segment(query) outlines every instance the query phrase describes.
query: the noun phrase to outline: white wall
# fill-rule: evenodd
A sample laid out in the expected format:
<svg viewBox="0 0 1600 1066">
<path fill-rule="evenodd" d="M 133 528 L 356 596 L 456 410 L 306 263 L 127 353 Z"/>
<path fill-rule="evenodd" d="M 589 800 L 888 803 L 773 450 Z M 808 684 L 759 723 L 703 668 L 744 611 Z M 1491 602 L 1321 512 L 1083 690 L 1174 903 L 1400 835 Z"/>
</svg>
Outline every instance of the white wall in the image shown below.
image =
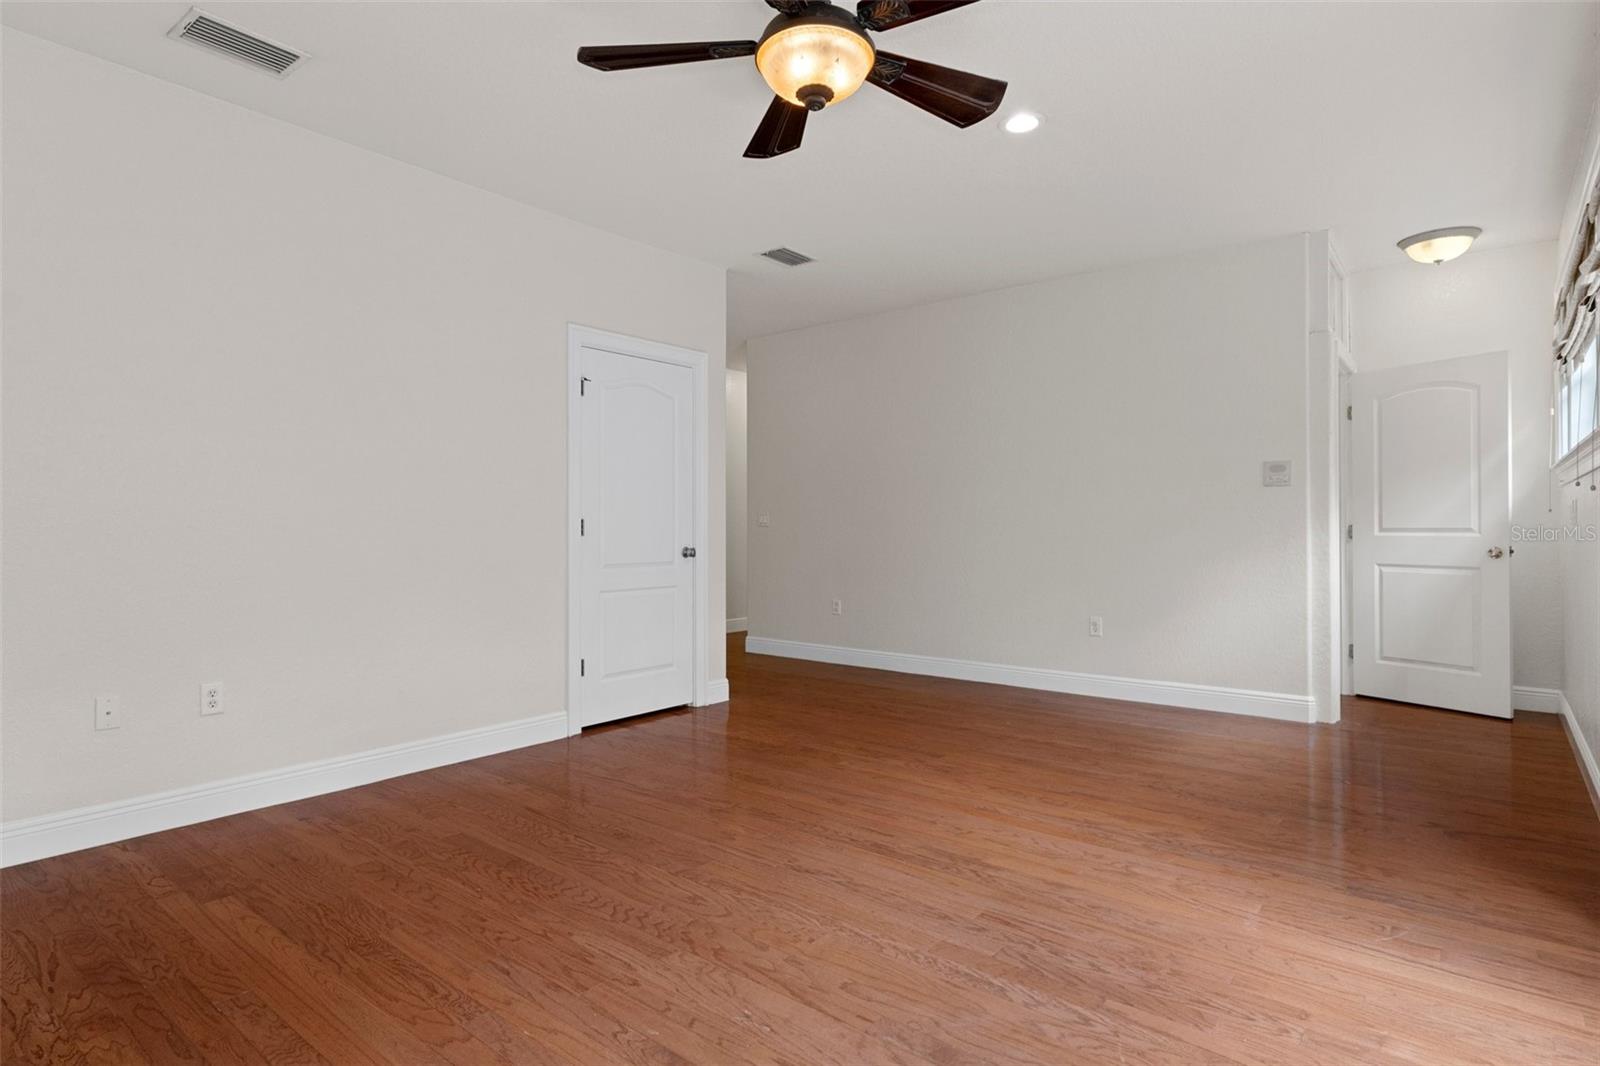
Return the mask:
<svg viewBox="0 0 1600 1066">
<path fill-rule="evenodd" d="M 1571 537 L 1545 547 L 1557 553 L 1562 596 L 1550 606 L 1561 605 L 1565 633 L 1563 691 L 1578 730 L 1587 745 L 1590 760 L 1600 754 L 1600 543 Z M 1590 479 L 1585 477 L 1582 486 L 1570 485 L 1563 489 L 1553 523 L 1588 531 L 1600 530 L 1600 491 L 1590 491 Z"/>
<path fill-rule="evenodd" d="M 1508 351 L 1513 434 L 1511 443 L 1512 523 L 1525 527 L 1551 522 L 1549 467 L 1550 343 L 1554 248 L 1546 243 L 1472 252 L 1440 267 L 1420 265 L 1406 260 L 1392 267 L 1352 275 L 1353 333 L 1352 350 L 1358 372 L 1496 351 Z M 1559 551 L 1555 543 L 1517 544 L 1511 562 L 1514 685 L 1555 689 L 1562 683 L 1563 635 Z"/>
<path fill-rule="evenodd" d="M 751 530 L 751 637 L 1290 695 L 1308 703 L 1308 522 L 1304 478 L 1307 447 L 1307 242 L 1297 237 L 998 291 L 750 341 L 750 509 L 771 514 L 771 527 Z M 1294 489 L 1263 488 L 1261 462 L 1286 458 L 1297 462 Z M 1104 617 L 1105 637 L 1088 636 L 1089 615 Z"/>
<path fill-rule="evenodd" d="M 1559 542 L 1559 575 L 1563 606 L 1565 662 L 1562 687 L 1576 725 L 1584 741 L 1596 801 L 1600 804 L 1600 769 L 1594 761 L 1600 754 L 1600 542 L 1571 539 Z M 1550 263 L 1552 280 L 1567 260 L 1576 222 L 1600 176 L 1600 99 L 1591 115 L 1584 161 L 1573 180 L 1560 243 L 1556 248 Z M 1600 530 L 1600 490 L 1591 490 L 1592 480 L 1585 477 L 1583 486 L 1569 485 L 1560 491 L 1555 523 Z M 1567 466 L 1561 473 L 1567 477 L 1592 465 L 1586 462 L 1580 467 Z"/>
<path fill-rule="evenodd" d="M 722 560 L 725 281 L 721 270 L 609 235 L 10 30 L 4 34 L 4 817 L 9 821 L 562 710 L 564 706 L 566 326 L 572 321 L 710 352 L 711 559 Z M 714 564 L 707 630 L 714 678 L 723 677 L 723 565 Z M 110 733 L 91 730 L 94 694 L 120 694 L 126 725 Z M 227 714 L 202 719 L 197 712 L 201 681 L 226 684 Z"/>
<path fill-rule="evenodd" d="M 730 630 L 746 629 L 748 608 L 747 591 L 747 373 L 730 369 L 727 373 L 726 390 L 727 548 L 727 617 Z"/>
</svg>

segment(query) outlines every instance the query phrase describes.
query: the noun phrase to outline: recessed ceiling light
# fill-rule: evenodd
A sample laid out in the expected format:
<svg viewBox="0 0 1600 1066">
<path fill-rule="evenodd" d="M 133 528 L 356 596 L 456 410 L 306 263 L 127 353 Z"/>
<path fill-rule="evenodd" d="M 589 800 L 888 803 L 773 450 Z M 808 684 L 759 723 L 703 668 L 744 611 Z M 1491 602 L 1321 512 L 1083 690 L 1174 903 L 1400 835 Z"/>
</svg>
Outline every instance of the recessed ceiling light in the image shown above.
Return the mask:
<svg viewBox="0 0 1600 1066">
<path fill-rule="evenodd" d="M 1017 112 L 1005 120 L 1004 129 L 1008 132 L 1016 134 L 1028 133 L 1038 128 L 1040 124 L 1040 119 L 1038 115 L 1028 112 Z"/>
<path fill-rule="evenodd" d="M 1398 242 L 1398 246 L 1412 259 L 1417 262 L 1436 265 L 1454 259 L 1465 253 L 1482 231 L 1480 227 L 1460 226 L 1427 231 L 1410 236 Z"/>
</svg>

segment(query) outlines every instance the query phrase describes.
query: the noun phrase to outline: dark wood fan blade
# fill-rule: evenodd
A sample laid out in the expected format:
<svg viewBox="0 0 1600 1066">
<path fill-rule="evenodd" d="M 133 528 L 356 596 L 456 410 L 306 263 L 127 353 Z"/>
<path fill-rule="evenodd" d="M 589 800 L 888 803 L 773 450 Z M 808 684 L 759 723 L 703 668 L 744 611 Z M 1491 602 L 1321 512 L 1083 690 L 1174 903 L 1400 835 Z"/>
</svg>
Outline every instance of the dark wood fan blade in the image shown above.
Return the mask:
<svg viewBox="0 0 1600 1066">
<path fill-rule="evenodd" d="M 1006 82 L 885 52 L 877 51 L 877 64 L 866 80 L 914 105 L 960 127 L 968 127 L 994 113 L 999 107 L 1007 88 Z"/>
<path fill-rule="evenodd" d="M 861 0 L 857 5 L 857 18 L 866 28 L 876 31 L 891 29 L 974 3 L 977 0 Z"/>
<path fill-rule="evenodd" d="M 754 55 L 757 49 L 757 41 L 732 41 L 699 42 L 580 47 L 576 56 L 579 62 L 599 70 L 611 71 L 687 63 Z"/>
<path fill-rule="evenodd" d="M 821 0 L 766 0 L 768 6 L 785 15 L 794 15 L 802 13 L 809 6 Z"/>
<path fill-rule="evenodd" d="M 789 103 L 781 97 L 775 96 L 743 155 L 747 158 L 772 158 L 800 147 L 808 114 L 805 108 Z"/>
</svg>

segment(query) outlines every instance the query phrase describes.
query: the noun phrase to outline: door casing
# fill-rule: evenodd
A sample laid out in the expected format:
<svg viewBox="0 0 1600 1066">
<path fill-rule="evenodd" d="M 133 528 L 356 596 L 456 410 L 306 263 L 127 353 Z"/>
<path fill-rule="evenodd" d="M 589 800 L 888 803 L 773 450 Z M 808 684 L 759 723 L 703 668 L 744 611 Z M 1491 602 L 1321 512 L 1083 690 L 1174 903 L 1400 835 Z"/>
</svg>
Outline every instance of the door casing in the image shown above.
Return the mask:
<svg viewBox="0 0 1600 1066">
<path fill-rule="evenodd" d="M 567 736 L 576 735 L 582 729 L 582 689 L 579 671 L 581 648 L 580 604 L 581 590 L 579 523 L 581 515 L 581 418 L 579 406 L 583 348 L 595 348 L 618 354 L 688 367 L 693 373 L 693 525 L 697 554 L 693 580 L 692 706 L 708 705 L 709 651 L 706 628 L 709 611 L 709 575 L 714 559 L 710 549 L 709 494 L 709 418 L 707 391 L 709 356 L 703 352 L 576 324 L 568 324 L 568 390 L 567 429 L 568 474 L 567 527 L 567 661 L 566 706 Z"/>
</svg>

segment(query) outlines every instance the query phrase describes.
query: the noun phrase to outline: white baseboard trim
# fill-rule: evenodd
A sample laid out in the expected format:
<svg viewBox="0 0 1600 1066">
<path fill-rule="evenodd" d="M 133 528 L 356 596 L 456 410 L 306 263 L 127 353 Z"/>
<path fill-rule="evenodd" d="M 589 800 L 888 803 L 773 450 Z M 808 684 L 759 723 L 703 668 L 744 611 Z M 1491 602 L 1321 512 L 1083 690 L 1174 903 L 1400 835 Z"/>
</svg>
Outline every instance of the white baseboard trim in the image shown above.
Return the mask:
<svg viewBox="0 0 1600 1066">
<path fill-rule="evenodd" d="M 1564 692 L 1559 692 L 1559 710 L 1568 738 L 1575 752 L 1581 773 L 1585 780 L 1591 801 L 1598 815 L 1600 815 L 1600 767 L 1594 753 L 1578 726 L 1574 712 Z"/>
<path fill-rule="evenodd" d="M 706 699 L 704 705 L 709 705 L 726 702 L 730 699 L 730 689 L 728 680 L 725 678 L 708 682 L 706 689 Z"/>
<path fill-rule="evenodd" d="M 746 652 L 899 672 L 1005 685 L 1063 693 L 1255 716 L 1302 723 L 1314 722 L 1315 708 L 1312 697 L 1183 683 L 1161 682 L 898 653 L 882 652 L 751 636 L 746 641 Z"/>
<path fill-rule="evenodd" d="M 748 618 L 727 618 L 727 633 L 744 632 L 748 630 Z"/>
<path fill-rule="evenodd" d="M 1540 713 L 1561 714 L 1562 693 L 1559 689 L 1524 686 L 1514 686 L 1512 690 L 1513 710 Z"/>
<path fill-rule="evenodd" d="M 536 717 L 200 785 L 8 823 L 0 825 L 0 866 L 10 866 L 365 784 L 564 738 L 567 733 L 565 711 Z"/>
</svg>

